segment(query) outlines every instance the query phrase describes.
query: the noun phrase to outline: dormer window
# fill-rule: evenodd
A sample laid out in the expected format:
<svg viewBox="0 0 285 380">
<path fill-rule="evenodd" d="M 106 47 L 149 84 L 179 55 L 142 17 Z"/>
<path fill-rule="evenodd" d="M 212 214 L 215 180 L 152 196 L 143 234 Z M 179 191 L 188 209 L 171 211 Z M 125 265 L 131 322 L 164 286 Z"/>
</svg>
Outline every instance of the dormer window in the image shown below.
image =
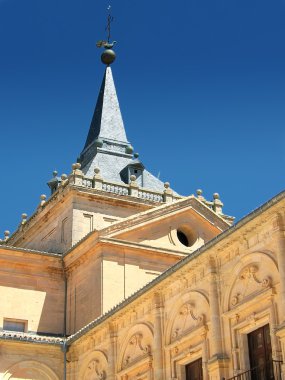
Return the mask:
<svg viewBox="0 0 285 380">
<path fill-rule="evenodd" d="M 135 159 L 122 170 L 120 174 L 123 181 L 128 184 L 130 181 L 130 179 L 131 175 L 135 175 L 137 184 L 141 187 L 143 187 L 143 177 L 144 165 L 137 159 Z"/>
</svg>

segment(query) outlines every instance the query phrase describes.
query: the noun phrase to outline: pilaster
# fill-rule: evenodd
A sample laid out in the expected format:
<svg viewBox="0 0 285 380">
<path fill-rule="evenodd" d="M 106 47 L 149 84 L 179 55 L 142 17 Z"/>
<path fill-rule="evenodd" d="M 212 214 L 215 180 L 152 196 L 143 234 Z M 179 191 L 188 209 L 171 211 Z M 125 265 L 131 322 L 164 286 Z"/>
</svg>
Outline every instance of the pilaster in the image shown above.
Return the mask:
<svg viewBox="0 0 285 380">
<path fill-rule="evenodd" d="M 154 363 L 153 367 L 154 377 L 155 380 L 164 380 L 163 356 L 162 333 L 162 315 L 163 309 L 161 297 L 160 293 L 156 293 L 154 297 L 154 334 L 153 355 L 153 359 Z"/>
<path fill-rule="evenodd" d="M 223 353 L 222 334 L 221 328 L 219 299 L 218 282 L 218 276 L 216 267 L 214 261 L 210 259 L 209 278 L 209 292 L 210 314 L 211 327 L 210 331 L 211 339 L 211 357 L 208 362 L 208 366 L 209 376 L 210 380 L 219 380 L 226 376 L 228 367 L 229 361 L 228 357 Z"/>
<path fill-rule="evenodd" d="M 109 332 L 110 346 L 108 356 L 108 369 L 107 380 L 115 380 L 116 368 L 117 346 L 117 337 L 118 337 L 116 328 L 111 322 L 109 325 Z"/>
</svg>

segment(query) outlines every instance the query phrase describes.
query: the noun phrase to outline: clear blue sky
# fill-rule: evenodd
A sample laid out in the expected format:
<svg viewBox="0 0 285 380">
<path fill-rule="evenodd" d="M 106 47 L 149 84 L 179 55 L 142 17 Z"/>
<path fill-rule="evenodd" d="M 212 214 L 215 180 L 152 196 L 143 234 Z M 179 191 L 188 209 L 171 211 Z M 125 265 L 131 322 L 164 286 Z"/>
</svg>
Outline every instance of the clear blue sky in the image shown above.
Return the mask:
<svg viewBox="0 0 285 380">
<path fill-rule="evenodd" d="M 202 188 L 206 197 L 211 199 L 213 192 L 219 192 L 225 204 L 224 212 L 240 218 L 282 190 L 285 183 L 285 0 L 158 0 L 113 0 L 112 7 L 114 16 L 113 37 L 119 42 L 116 46 L 117 60 L 112 67 L 128 137 L 146 167 L 163 180 L 168 181 L 177 192 L 186 195 L 194 193 L 197 188 Z M 105 37 L 105 29 L 107 1 L 76 0 L 0 0 L 0 71 L 1 181 L 0 236 L 6 228 L 13 231 L 20 221 L 21 213 L 27 212 L 30 216 L 38 203 L 40 194 L 50 192 L 45 183 L 51 178 L 54 169 L 68 174 L 73 163 L 83 147 L 95 104 L 104 69 L 100 61 L 100 50 L 96 48 L 96 41 Z"/>
</svg>

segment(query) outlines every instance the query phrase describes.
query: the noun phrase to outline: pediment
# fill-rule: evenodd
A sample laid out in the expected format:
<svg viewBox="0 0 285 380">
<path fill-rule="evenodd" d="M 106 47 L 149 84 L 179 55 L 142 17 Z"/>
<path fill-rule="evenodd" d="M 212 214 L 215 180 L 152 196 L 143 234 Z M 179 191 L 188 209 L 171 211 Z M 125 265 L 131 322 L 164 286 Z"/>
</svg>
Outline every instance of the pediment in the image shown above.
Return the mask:
<svg viewBox="0 0 285 380">
<path fill-rule="evenodd" d="M 190 197 L 185 199 L 144 212 L 136 215 L 116 224 L 102 232 L 104 236 L 155 247 L 179 250 L 189 253 L 195 250 L 210 240 L 229 227 L 228 223 L 200 202 L 194 197 Z"/>
</svg>

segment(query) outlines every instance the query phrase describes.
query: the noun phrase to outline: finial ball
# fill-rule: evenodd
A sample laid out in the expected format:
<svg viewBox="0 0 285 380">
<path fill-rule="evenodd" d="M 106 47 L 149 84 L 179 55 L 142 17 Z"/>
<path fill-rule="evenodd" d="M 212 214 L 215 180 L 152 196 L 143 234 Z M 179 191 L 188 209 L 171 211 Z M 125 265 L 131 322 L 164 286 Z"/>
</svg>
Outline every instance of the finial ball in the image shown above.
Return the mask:
<svg viewBox="0 0 285 380">
<path fill-rule="evenodd" d="M 125 150 L 126 153 L 129 154 L 133 154 L 134 148 L 130 145 L 128 145 Z"/>
<path fill-rule="evenodd" d="M 130 179 L 132 182 L 136 181 L 136 176 L 135 175 L 132 175 L 131 174 Z"/>
<path fill-rule="evenodd" d="M 198 196 L 202 195 L 203 191 L 201 189 L 197 189 L 196 192 L 196 193 Z"/>
<path fill-rule="evenodd" d="M 47 196 L 44 194 L 43 193 L 40 197 L 41 200 L 46 200 Z"/>
<path fill-rule="evenodd" d="M 134 153 L 134 158 L 138 158 L 139 157 L 139 153 Z"/>
<path fill-rule="evenodd" d="M 213 196 L 214 199 L 219 199 L 220 197 L 219 193 L 214 193 Z"/>
<path fill-rule="evenodd" d="M 22 213 L 22 216 L 21 214 L 22 219 L 27 219 L 27 214 L 26 213 Z"/>
<path fill-rule="evenodd" d="M 106 49 L 101 55 L 101 59 L 102 63 L 108 65 L 112 64 L 115 60 L 116 59 L 116 55 L 114 51 L 111 49 Z"/>
<path fill-rule="evenodd" d="M 56 177 L 58 173 L 56 170 L 54 171 L 53 172 L 53 176 Z"/>
<path fill-rule="evenodd" d="M 5 237 L 9 237 L 10 233 L 9 229 L 8 231 L 7 229 L 5 232 L 4 230 L 4 235 Z"/>
<path fill-rule="evenodd" d="M 169 182 L 165 182 L 164 185 L 165 189 L 168 189 L 170 187 L 170 183 Z"/>
<path fill-rule="evenodd" d="M 100 173 L 100 169 L 99 168 L 95 168 L 94 170 L 95 174 L 99 174 Z"/>
</svg>

